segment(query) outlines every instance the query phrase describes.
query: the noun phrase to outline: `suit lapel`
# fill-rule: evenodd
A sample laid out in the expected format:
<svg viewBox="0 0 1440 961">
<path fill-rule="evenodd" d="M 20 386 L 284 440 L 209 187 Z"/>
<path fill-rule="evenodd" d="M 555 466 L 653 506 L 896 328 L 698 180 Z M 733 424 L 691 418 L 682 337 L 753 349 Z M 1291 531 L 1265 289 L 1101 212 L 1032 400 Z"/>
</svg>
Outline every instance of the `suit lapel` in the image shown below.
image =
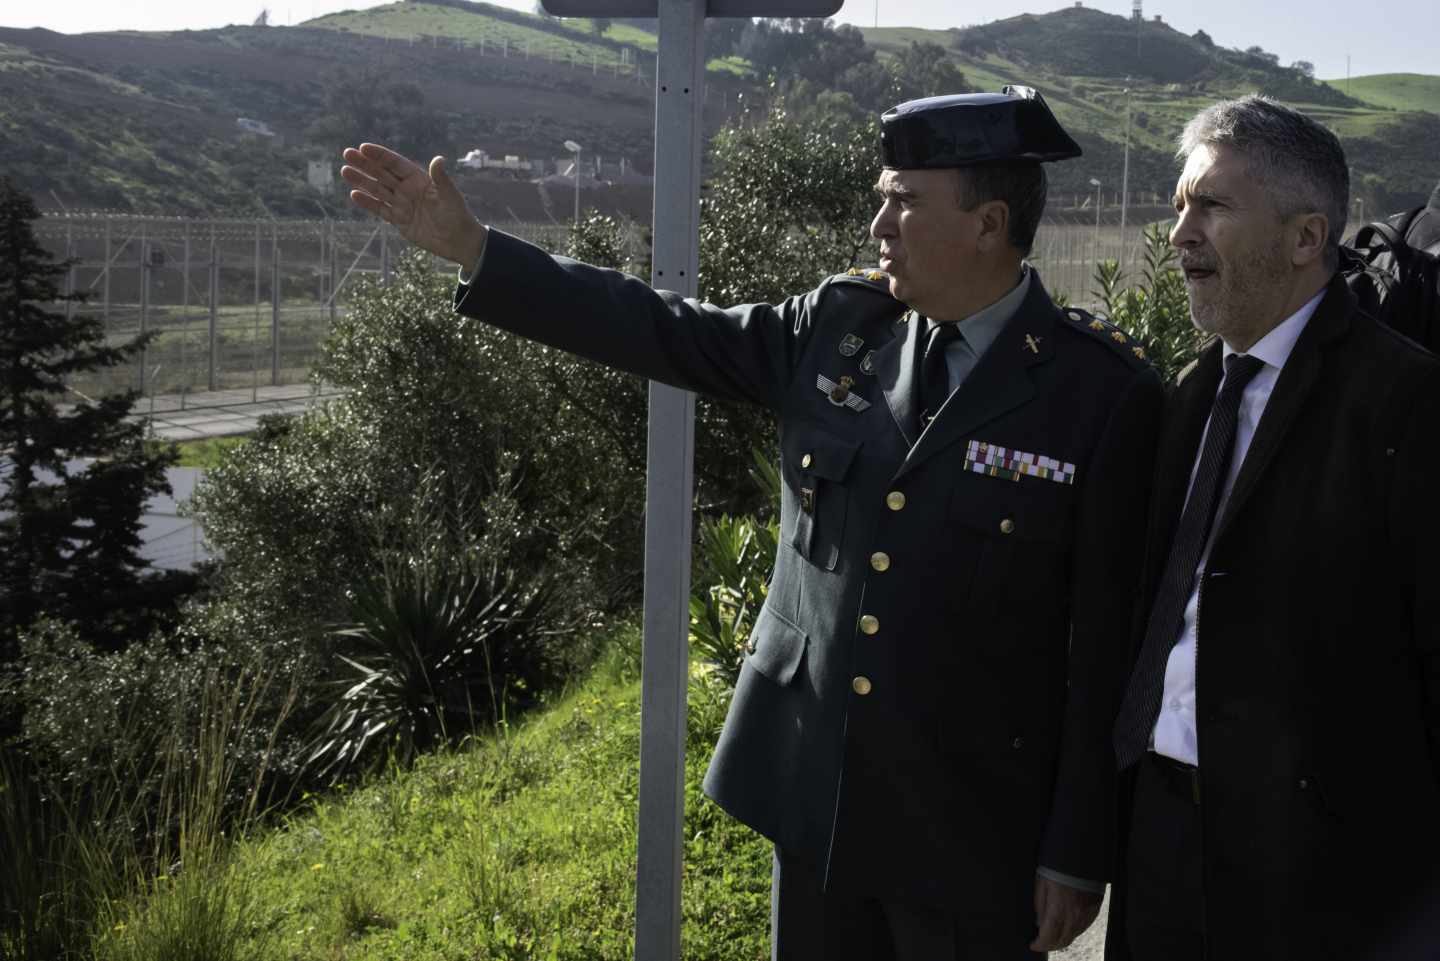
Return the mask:
<svg viewBox="0 0 1440 961">
<path fill-rule="evenodd" d="M 1168 527 L 1163 538 L 1167 544 L 1183 508 L 1205 428 L 1222 378 L 1223 343 L 1215 337 L 1189 371 L 1183 374 L 1172 398 L 1168 426 L 1157 459 L 1154 515 L 1162 526 Z"/>
<path fill-rule="evenodd" d="M 922 433 L 897 473 L 898 478 L 984 424 L 1028 402 L 1036 392 L 1027 368 L 1050 359 L 1053 352 L 1053 332 L 1059 313 L 1037 277 L 1016 314 L 1010 319 L 962 384 L 949 398 L 931 424 Z M 1034 339 L 1035 349 L 1028 347 L 1027 337 Z"/>
<path fill-rule="evenodd" d="M 1321 373 L 1323 359 L 1322 347 L 1348 330 L 1351 297 L 1343 281 L 1337 275 L 1297 342 L 1283 369 L 1265 408 L 1215 532 L 1216 540 L 1223 535 L 1230 521 L 1245 504 L 1274 458 L 1298 413 L 1311 393 Z"/>
<path fill-rule="evenodd" d="M 897 336 L 875 351 L 873 361 L 876 377 L 893 418 L 905 441 L 907 448 L 913 446 L 920 434 L 918 412 L 914 408 L 914 381 L 918 374 L 921 340 L 926 322 L 911 310 L 904 315 L 909 319 L 904 325 L 904 336 Z"/>
</svg>

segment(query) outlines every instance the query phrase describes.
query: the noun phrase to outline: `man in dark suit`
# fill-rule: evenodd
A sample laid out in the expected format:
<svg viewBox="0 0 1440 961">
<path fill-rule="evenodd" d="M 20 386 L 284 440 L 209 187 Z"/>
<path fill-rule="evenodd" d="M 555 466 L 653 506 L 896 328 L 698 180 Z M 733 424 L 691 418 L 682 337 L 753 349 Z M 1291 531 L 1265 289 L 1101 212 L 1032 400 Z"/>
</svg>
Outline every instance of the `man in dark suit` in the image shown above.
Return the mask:
<svg viewBox="0 0 1440 961">
<path fill-rule="evenodd" d="M 1348 203 L 1348 169 L 1340 143 L 1323 125 L 1267 98 L 1249 97 L 1208 107 L 1185 127 L 1172 242 L 1180 250 L 1194 324 L 1217 337 L 1182 379 L 1167 408 L 1160 447 L 1143 597 L 1147 614 L 1114 736 L 1127 794 L 1121 877 L 1112 900 L 1108 958 L 1153 961 L 1433 959 L 1440 956 L 1440 594 L 1435 486 L 1440 473 L 1440 361 L 1358 311 L 1336 268 Z"/>
<path fill-rule="evenodd" d="M 1094 919 L 1109 869 L 1114 778 L 1108 743 L 1139 556 L 1161 389 L 1140 348 L 1099 320 L 1057 309 L 1024 259 L 1042 215 L 1046 181 L 1041 163 L 1080 153 L 1034 91 L 1008 87 L 1005 93 L 938 98 L 901 105 L 883 117 L 882 205 L 872 225 L 886 273 L 853 271 L 779 304 L 722 309 L 651 289 L 637 279 L 556 257 L 476 223 L 436 157 L 428 171 L 374 144 L 344 152 L 357 204 L 386 218 L 419 244 L 462 265 L 457 310 L 501 327 L 679 387 L 768 406 L 780 419 L 783 544 L 704 788 L 722 807 L 776 843 L 772 939 L 777 959 L 1020 959 L 1065 946 Z"/>
</svg>

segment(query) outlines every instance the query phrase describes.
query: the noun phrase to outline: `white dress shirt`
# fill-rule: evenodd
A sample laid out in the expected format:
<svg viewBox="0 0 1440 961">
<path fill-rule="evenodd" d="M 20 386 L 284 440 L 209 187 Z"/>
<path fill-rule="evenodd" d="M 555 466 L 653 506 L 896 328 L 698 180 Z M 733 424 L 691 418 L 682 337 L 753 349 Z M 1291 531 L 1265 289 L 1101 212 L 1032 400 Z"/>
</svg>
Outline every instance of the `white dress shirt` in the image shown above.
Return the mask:
<svg viewBox="0 0 1440 961">
<path fill-rule="evenodd" d="M 1210 551 L 1230 494 L 1275 385 L 1297 341 L 1324 294 L 1323 290 L 1253 345 L 1247 354 L 1264 362 L 1264 366 L 1246 386 L 1241 397 L 1232 458 L 1218 498 L 1214 522 L 1197 570 L 1197 576 L 1184 613 L 1180 637 L 1168 657 L 1160 710 L 1153 733 L 1152 746 L 1157 753 L 1194 765 L 1200 763 L 1196 721 L 1195 673 L 1197 650 L 1197 614 L 1200 588 Z M 1204 449 L 1203 434 L 1190 477 L 1193 486 L 1200 451 Z M 1236 353 L 1226 343 L 1222 359 Z"/>
</svg>

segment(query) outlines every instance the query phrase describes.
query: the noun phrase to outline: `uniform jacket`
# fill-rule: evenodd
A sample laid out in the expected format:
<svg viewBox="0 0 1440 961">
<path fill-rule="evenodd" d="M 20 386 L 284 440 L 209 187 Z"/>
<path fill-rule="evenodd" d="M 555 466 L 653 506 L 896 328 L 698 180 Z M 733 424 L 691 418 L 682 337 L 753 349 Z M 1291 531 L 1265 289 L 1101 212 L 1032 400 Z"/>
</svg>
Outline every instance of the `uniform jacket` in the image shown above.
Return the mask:
<svg viewBox="0 0 1440 961">
<path fill-rule="evenodd" d="M 889 295 L 884 278 L 837 277 L 781 304 L 722 309 L 651 289 L 634 278 L 556 258 L 492 231 L 482 269 L 456 297 L 459 311 L 640 375 L 710 395 L 762 404 L 778 414 L 781 438 L 782 546 L 704 788 L 723 808 L 816 869 L 830 890 L 932 903 L 1030 934 L 1035 866 L 1093 879 L 1108 878 L 1114 805 L 1110 737 L 1129 632 L 1161 396 L 1158 378 L 1125 335 L 1085 315 L 1059 311 L 1039 284 L 924 433 L 911 399 L 924 323 Z M 989 468 L 997 449 L 1052 458 L 1056 470 Z M 837 403 L 831 393 L 844 377 L 854 382 Z"/>
<path fill-rule="evenodd" d="M 1334 280 L 1302 334 L 1273 391 L 1217 527 L 1199 598 L 1196 680 L 1207 956 L 1214 961 L 1353 961 L 1440 958 L 1440 582 L 1435 561 L 1440 540 L 1435 492 L 1440 466 L 1440 361 L 1353 309 L 1353 299 L 1341 280 Z M 1144 598 L 1148 612 L 1184 502 L 1201 437 L 1221 378 L 1221 346 L 1217 341 L 1182 380 L 1168 406 L 1160 448 Z M 1123 882 L 1112 899 L 1110 959 L 1124 959 Z"/>
</svg>

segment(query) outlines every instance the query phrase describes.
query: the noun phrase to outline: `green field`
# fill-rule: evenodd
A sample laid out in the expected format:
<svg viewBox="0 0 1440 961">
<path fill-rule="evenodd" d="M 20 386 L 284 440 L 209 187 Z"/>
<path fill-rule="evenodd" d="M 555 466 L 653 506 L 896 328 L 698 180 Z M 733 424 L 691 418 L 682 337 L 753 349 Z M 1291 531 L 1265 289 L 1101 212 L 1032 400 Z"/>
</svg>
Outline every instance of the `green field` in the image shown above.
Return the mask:
<svg viewBox="0 0 1440 961">
<path fill-rule="evenodd" d="M 1328 85 L 1357 98 L 1380 107 L 1403 111 L 1411 110 L 1440 113 L 1440 76 L 1406 73 L 1368 75 L 1346 79 L 1325 80 Z"/>
</svg>

